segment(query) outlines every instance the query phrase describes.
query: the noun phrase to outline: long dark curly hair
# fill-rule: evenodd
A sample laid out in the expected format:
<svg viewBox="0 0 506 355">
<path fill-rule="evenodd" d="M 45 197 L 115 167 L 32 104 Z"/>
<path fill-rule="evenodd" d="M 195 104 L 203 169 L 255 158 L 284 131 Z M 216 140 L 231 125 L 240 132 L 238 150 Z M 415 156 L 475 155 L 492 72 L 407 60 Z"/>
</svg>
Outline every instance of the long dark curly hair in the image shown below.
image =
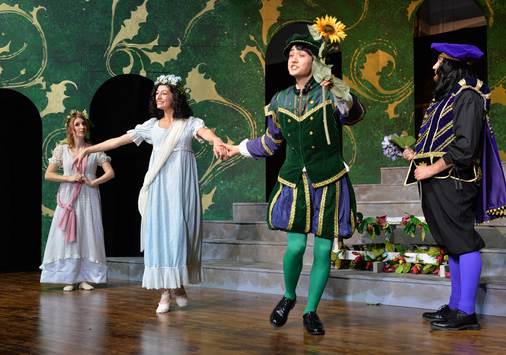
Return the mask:
<svg viewBox="0 0 506 355">
<path fill-rule="evenodd" d="M 187 100 L 186 95 L 181 94 L 178 88 L 172 85 L 164 84 L 158 84 L 154 86 L 150 95 L 149 104 L 149 114 L 160 119 L 164 117 L 164 111 L 157 108 L 156 101 L 156 92 L 159 86 L 164 85 L 168 87 L 173 96 L 174 106 L 173 118 L 180 119 L 187 119 L 194 114 Z"/>
<path fill-rule="evenodd" d="M 433 94 L 433 98 L 437 101 L 441 100 L 451 93 L 456 84 L 462 79 L 467 78 L 475 78 L 476 76 L 472 68 L 469 64 L 443 58 L 436 72 L 438 78 L 438 82 Z"/>
</svg>

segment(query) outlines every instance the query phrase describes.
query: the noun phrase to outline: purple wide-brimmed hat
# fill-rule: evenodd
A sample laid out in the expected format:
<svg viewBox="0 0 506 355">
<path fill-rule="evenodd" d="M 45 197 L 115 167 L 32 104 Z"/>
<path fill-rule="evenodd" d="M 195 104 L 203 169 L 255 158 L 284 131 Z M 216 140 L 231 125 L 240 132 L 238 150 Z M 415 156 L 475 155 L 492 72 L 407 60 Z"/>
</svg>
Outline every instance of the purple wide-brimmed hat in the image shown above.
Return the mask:
<svg viewBox="0 0 506 355">
<path fill-rule="evenodd" d="M 431 48 L 433 51 L 439 53 L 439 57 L 440 56 L 447 59 L 456 61 L 463 62 L 470 64 L 479 60 L 484 54 L 480 49 L 473 45 L 463 44 L 441 43 L 432 43 Z"/>
</svg>

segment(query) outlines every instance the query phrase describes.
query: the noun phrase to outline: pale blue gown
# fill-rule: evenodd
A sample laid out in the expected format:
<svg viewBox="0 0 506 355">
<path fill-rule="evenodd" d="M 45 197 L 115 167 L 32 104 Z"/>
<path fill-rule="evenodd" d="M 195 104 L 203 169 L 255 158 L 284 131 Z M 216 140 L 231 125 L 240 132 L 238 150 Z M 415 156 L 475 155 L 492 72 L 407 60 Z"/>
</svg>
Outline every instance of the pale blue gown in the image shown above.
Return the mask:
<svg viewBox="0 0 506 355">
<path fill-rule="evenodd" d="M 199 284 L 202 279 L 201 259 L 202 245 L 202 209 L 196 160 L 192 147 L 193 140 L 203 141 L 196 133 L 200 128 L 205 127 L 204 121 L 198 118 L 190 117 L 174 150 L 163 167 L 150 185 L 147 211 L 145 218 L 145 240 L 144 259 L 145 267 L 142 286 L 148 289 L 172 289 L 191 284 Z M 158 127 L 158 118 L 153 118 L 127 132 L 136 144 L 140 145 L 143 141 L 153 145 L 153 150 L 150 158 L 149 169 L 153 166 L 157 154 L 165 138 L 171 130 Z"/>
</svg>

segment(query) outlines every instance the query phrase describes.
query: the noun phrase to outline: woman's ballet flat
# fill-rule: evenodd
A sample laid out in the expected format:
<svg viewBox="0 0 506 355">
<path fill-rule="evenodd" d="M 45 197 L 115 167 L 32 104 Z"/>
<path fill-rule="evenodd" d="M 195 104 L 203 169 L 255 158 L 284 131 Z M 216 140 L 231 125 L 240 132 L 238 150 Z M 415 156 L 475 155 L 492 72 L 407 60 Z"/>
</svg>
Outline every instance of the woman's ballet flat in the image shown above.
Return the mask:
<svg viewBox="0 0 506 355">
<path fill-rule="evenodd" d="M 187 306 L 188 302 L 187 294 L 185 293 L 182 295 L 175 295 L 176 303 L 177 303 L 179 307 L 183 307 Z"/>
<path fill-rule="evenodd" d="M 79 285 L 79 289 L 81 289 L 89 291 L 94 290 L 94 287 L 84 282 L 83 282 Z"/>
<path fill-rule="evenodd" d="M 66 286 L 62 289 L 66 292 L 70 292 L 74 290 L 75 286 L 76 285 L 68 285 Z"/>
<path fill-rule="evenodd" d="M 166 303 L 159 303 L 157 308 L 156 313 L 165 313 L 169 312 L 170 302 L 170 294 L 168 293 L 166 294 L 162 294 L 161 298 L 164 299 L 164 298 L 168 300 L 168 302 Z"/>
</svg>

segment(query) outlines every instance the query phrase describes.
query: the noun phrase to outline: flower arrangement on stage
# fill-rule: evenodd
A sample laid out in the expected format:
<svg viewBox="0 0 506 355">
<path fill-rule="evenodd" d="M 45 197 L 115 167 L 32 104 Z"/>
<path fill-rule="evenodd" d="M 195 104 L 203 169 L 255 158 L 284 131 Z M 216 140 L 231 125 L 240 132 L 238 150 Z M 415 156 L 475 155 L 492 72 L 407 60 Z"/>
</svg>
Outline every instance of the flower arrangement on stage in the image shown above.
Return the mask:
<svg viewBox="0 0 506 355">
<path fill-rule="evenodd" d="M 437 247 L 431 247 L 426 250 L 416 246 L 412 249 L 408 249 L 398 244 L 392 244 L 390 240 L 392 236 L 396 223 L 404 226 L 403 233 L 408 234 L 414 237 L 416 229 L 422 230 L 422 240 L 424 240 L 426 232 L 430 232 L 428 225 L 423 221 L 411 214 L 406 212 L 404 217 L 400 220 L 394 218 L 392 222 L 388 222 L 387 215 L 374 217 L 363 217 L 363 213 L 357 212 L 357 231 L 360 233 L 368 233 L 372 240 L 384 230 L 386 239 L 385 244 L 369 244 L 364 246 L 366 250 L 358 250 L 350 251 L 347 246 L 343 244 L 337 252 L 332 252 L 331 257 L 331 263 L 335 268 L 340 269 L 372 270 L 374 262 L 384 262 L 383 272 L 422 274 L 435 273 L 439 274 L 441 264 L 448 260 L 441 248 Z"/>
<path fill-rule="evenodd" d="M 387 216 L 386 215 L 374 218 L 375 217 L 368 217 L 364 218 L 362 212 L 357 212 L 357 231 L 362 234 L 364 231 L 368 233 L 373 242 L 375 235 L 379 235 L 383 229 L 388 240 L 392 236 L 393 230 L 391 225 L 386 220 Z"/>
<path fill-rule="evenodd" d="M 382 143 L 383 154 L 390 158 L 394 161 L 398 158 L 402 158 L 405 147 L 413 145 L 417 141 L 413 137 L 408 135 L 407 132 L 403 131 L 400 137 L 395 133 L 388 136 L 384 136 Z"/>
<path fill-rule="evenodd" d="M 386 245 L 372 244 L 366 245 L 366 250 L 350 251 L 347 246 L 343 244 L 338 252 L 332 252 L 331 257 L 331 263 L 334 268 L 340 269 L 373 270 L 374 262 L 384 262 L 382 272 L 387 273 L 395 273 L 399 274 L 403 273 L 420 274 L 440 274 L 441 270 L 440 266 L 448 261 L 448 256 L 444 254 L 443 250 L 438 247 L 430 247 L 424 250 L 417 246 L 412 249 L 408 249 L 398 244 L 392 246 L 395 251 L 393 252 L 389 251 Z M 451 277 L 447 271 L 444 276 Z M 349 257 L 344 256 L 351 253 Z M 431 258 L 422 257 L 425 255 Z"/>
<path fill-rule="evenodd" d="M 393 229 L 391 223 L 388 222 L 387 215 L 374 217 L 368 217 L 364 218 L 362 212 L 357 212 L 357 217 L 356 228 L 359 233 L 367 232 L 373 241 L 376 235 L 380 235 L 381 231 L 384 230 L 386 239 L 389 240 L 393 233 Z M 418 227 L 422 232 L 421 237 L 423 241 L 427 232 L 430 232 L 428 225 L 417 217 L 405 211 L 405 215 L 400 222 L 404 226 L 403 233 L 409 234 L 413 237 L 415 236 L 415 232 Z"/>
</svg>

